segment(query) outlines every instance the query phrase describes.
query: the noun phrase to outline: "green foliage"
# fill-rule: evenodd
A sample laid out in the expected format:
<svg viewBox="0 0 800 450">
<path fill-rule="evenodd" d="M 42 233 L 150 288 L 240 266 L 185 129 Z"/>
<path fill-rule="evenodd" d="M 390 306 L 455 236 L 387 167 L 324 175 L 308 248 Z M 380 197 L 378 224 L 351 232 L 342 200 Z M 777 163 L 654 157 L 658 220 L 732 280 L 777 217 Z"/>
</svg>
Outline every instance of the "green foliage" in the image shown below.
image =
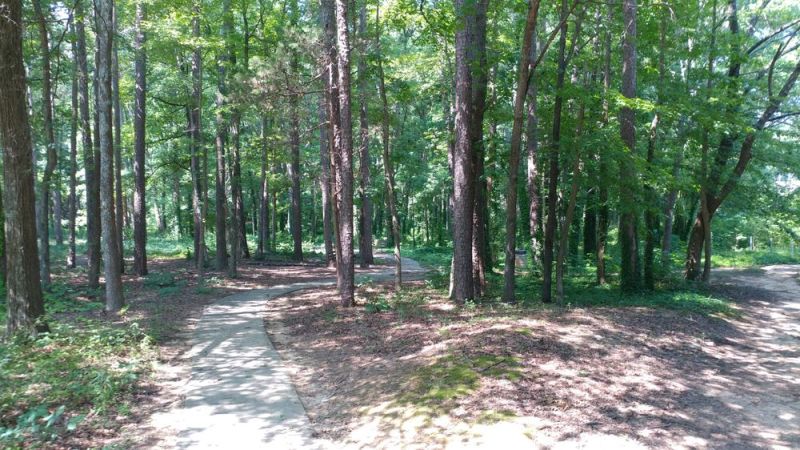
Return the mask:
<svg viewBox="0 0 800 450">
<path fill-rule="evenodd" d="M 778 264 L 800 264 L 800 250 L 797 250 L 793 257 L 788 250 L 778 250 L 774 251 L 770 250 L 744 251 L 728 250 L 714 254 L 712 252 L 712 265 L 715 267 L 744 267 L 744 268 Z"/>
<path fill-rule="evenodd" d="M 382 295 L 369 299 L 365 305 L 365 311 L 368 313 L 378 313 L 390 311 L 394 311 L 402 321 L 411 318 L 425 316 L 429 314 L 423 306 L 431 300 L 422 291 L 415 289 L 409 290 L 403 290 L 398 293 L 386 295 Z"/>
<path fill-rule="evenodd" d="M 34 340 L 21 337 L 11 337 L 0 348 L 0 418 L 0 446 L 11 448 L 34 445 L 38 442 L 50 441 L 83 425 L 84 418 L 90 413 L 101 418 L 118 414 L 127 394 L 131 392 L 142 375 L 148 372 L 156 354 L 151 341 L 135 323 L 124 327 L 113 326 L 100 321 L 84 320 L 74 325 L 50 321 L 51 331 Z"/>
</svg>

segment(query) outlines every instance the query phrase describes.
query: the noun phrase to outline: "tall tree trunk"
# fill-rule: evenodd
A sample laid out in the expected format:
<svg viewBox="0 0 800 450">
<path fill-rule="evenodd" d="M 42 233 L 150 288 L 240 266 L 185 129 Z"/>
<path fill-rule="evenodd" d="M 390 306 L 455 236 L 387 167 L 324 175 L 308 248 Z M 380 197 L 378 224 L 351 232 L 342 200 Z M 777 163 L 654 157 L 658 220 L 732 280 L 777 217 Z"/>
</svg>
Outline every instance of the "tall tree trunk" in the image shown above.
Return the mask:
<svg viewBox="0 0 800 450">
<path fill-rule="evenodd" d="M 561 7 L 561 21 L 559 35 L 558 61 L 555 90 L 556 94 L 553 112 L 554 116 L 549 159 L 547 205 L 547 218 L 544 233 L 544 250 L 542 258 L 542 272 L 543 276 L 542 289 L 542 301 L 548 303 L 552 301 L 552 267 L 556 229 L 558 188 L 560 147 L 561 119 L 563 103 L 563 96 L 562 91 L 564 84 L 566 65 L 567 5 L 566 0 L 562 0 Z"/>
<path fill-rule="evenodd" d="M 377 64 L 379 79 L 379 91 L 382 107 L 382 124 L 381 128 L 382 136 L 384 174 L 386 186 L 386 200 L 389 209 L 391 221 L 391 232 L 394 249 L 395 269 L 395 291 L 399 292 L 402 285 L 402 269 L 400 224 L 397 211 L 396 189 L 393 164 L 391 159 L 390 140 L 390 113 L 387 99 L 381 49 L 381 31 L 380 12 L 376 9 L 376 21 L 378 32 L 376 37 L 377 55 Z"/>
<path fill-rule="evenodd" d="M 49 247 L 49 209 L 52 178 L 57 162 L 57 156 L 53 125 L 53 102 L 49 39 L 49 32 L 47 26 L 47 18 L 42 10 L 40 0 L 32 0 L 38 26 L 40 42 L 40 49 L 42 61 L 42 98 L 46 152 L 46 165 L 41 184 L 40 210 L 39 231 L 39 266 L 41 283 L 45 286 L 49 285 L 51 281 L 50 274 Z"/>
<path fill-rule="evenodd" d="M 359 212 L 359 246 L 360 266 L 365 268 L 374 263 L 372 240 L 372 200 L 370 194 L 370 166 L 369 143 L 369 133 L 367 113 L 367 63 L 366 44 L 367 40 L 366 31 L 366 1 L 362 1 L 359 13 L 358 31 L 360 47 L 358 66 L 359 114 L 360 130 L 359 163 L 359 172 L 360 178 L 359 195 L 361 206 Z"/>
<path fill-rule="evenodd" d="M 226 234 L 227 230 L 226 217 L 227 219 L 226 174 L 225 147 L 227 122 L 223 113 L 226 103 L 227 92 L 226 77 L 230 56 L 226 45 L 217 57 L 218 81 L 216 99 L 216 130 L 215 147 L 216 153 L 215 186 L 216 220 L 216 269 L 222 271 L 228 267 Z M 230 32 L 231 20 L 227 19 L 230 15 L 230 0 L 223 0 L 223 21 L 220 33 L 223 41 L 227 41 Z"/>
<path fill-rule="evenodd" d="M 98 85 L 96 102 L 101 169 L 100 174 L 102 239 L 105 258 L 104 263 L 106 302 L 106 311 L 116 313 L 125 305 L 122 288 L 120 259 L 114 199 L 114 155 L 112 121 L 112 80 L 113 14 L 114 0 L 95 0 L 95 7 L 97 52 L 96 69 Z"/>
<path fill-rule="evenodd" d="M 268 165 L 268 147 L 267 138 L 268 120 L 266 116 L 262 116 L 261 127 L 261 146 L 261 167 L 260 184 L 259 207 L 258 212 L 259 216 L 258 225 L 257 258 L 264 258 L 269 248 L 269 188 L 267 167 Z"/>
<path fill-rule="evenodd" d="M 121 130 L 122 119 L 120 103 L 119 82 L 119 66 L 117 46 L 117 40 L 114 38 L 112 50 L 112 82 L 113 104 L 113 131 L 114 163 L 114 192 L 115 214 L 115 222 L 117 234 L 117 242 L 119 247 L 120 269 L 121 273 L 124 273 L 125 267 L 123 237 L 124 219 L 123 215 L 124 211 L 124 201 L 122 189 L 122 160 L 121 155 L 122 151 Z M 112 34 L 116 37 L 117 29 L 117 7 L 114 5 L 113 10 Z"/>
<path fill-rule="evenodd" d="M 146 73 L 147 58 L 146 51 L 146 34 L 143 28 L 143 23 L 146 19 L 146 6 L 142 0 L 137 0 L 136 5 L 135 30 L 134 47 L 135 61 L 134 126 L 134 162 L 133 166 L 134 178 L 133 214 L 134 254 L 134 272 L 141 277 L 147 275 L 147 266 L 146 245 L 147 235 L 146 212 L 145 156 L 146 148 L 145 142 L 146 132 L 146 96 L 147 92 Z"/>
<path fill-rule="evenodd" d="M 620 136 L 629 153 L 621 156 L 620 167 L 620 213 L 619 236 L 621 255 L 620 288 L 625 292 L 634 291 L 640 287 L 638 259 L 637 216 L 636 194 L 638 190 L 636 169 L 634 163 L 634 156 L 636 151 L 635 140 L 635 110 L 625 105 L 620 112 Z M 637 62 L 636 47 L 636 35 L 637 7 L 636 0 L 623 0 L 623 18 L 625 28 L 623 38 L 622 95 L 627 98 L 636 98 L 636 66 Z"/>
<path fill-rule="evenodd" d="M 38 321 L 44 313 L 43 295 L 41 288 L 35 226 L 35 199 L 33 178 L 31 133 L 26 102 L 26 81 L 22 47 L 23 22 L 21 0 L 0 0 L 0 53 L 3 57 L 3 62 L 0 66 L 0 120 L 0 145 L 3 155 L 4 188 L 3 192 L 5 239 L 13 244 L 6 247 L 7 276 L 6 295 L 7 312 L 6 327 L 8 336 L 18 332 L 33 333 L 47 329 Z"/>
<path fill-rule="evenodd" d="M 329 132 L 327 100 L 326 99 L 328 89 L 325 88 L 326 93 L 320 97 L 319 113 L 320 129 L 320 150 L 322 213 L 323 229 L 323 237 L 326 263 L 330 266 L 335 265 L 335 256 L 333 252 L 333 229 L 331 201 L 332 202 L 331 184 L 330 141 L 331 137 Z M 323 76 L 328 77 L 325 73 Z"/>
<path fill-rule="evenodd" d="M 476 9 L 473 2 L 466 0 L 454 0 L 456 21 L 455 58 L 456 62 L 455 85 L 455 142 L 453 150 L 453 253 L 452 270 L 453 298 L 459 305 L 474 297 L 472 247 L 474 200 L 474 176 L 473 169 L 474 151 L 472 127 L 472 87 L 474 75 L 470 57 L 471 47 L 475 40 Z"/>
<path fill-rule="evenodd" d="M 66 265 L 68 269 L 72 269 L 76 267 L 76 233 L 77 199 L 76 187 L 77 181 L 77 143 L 78 121 L 78 70 L 77 64 L 73 66 L 72 77 L 71 100 L 71 110 L 70 151 L 68 175 L 69 179 L 68 210 L 68 248 Z M 77 54 L 76 45 L 73 40 L 72 48 L 73 54 Z"/>
<path fill-rule="evenodd" d="M 302 222 L 301 197 L 300 168 L 299 103 L 300 99 L 297 95 L 293 95 L 291 100 L 290 111 L 290 141 L 291 159 L 288 165 L 290 182 L 290 225 L 293 243 L 293 258 L 297 261 L 303 261 L 302 240 Z M 293 61 L 294 73 L 299 73 L 296 56 Z"/>
<path fill-rule="evenodd" d="M 525 117 L 525 100 L 528 90 L 531 69 L 530 58 L 533 38 L 535 31 L 539 7 L 539 0 L 531 0 L 525 26 L 518 67 L 518 76 L 513 109 L 513 118 L 506 198 L 506 226 L 505 249 L 504 284 L 503 298 L 505 302 L 511 303 L 515 301 L 515 276 L 516 240 L 518 179 L 523 125 Z"/>
<path fill-rule="evenodd" d="M 237 171 L 240 149 L 240 114 L 237 108 L 234 108 L 231 115 L 230 132 L 231 136 L 230 157 L 230 182 L 231 200 L 230 225 L 229 229 L 230 235 L 230 255 L 228 269 L 228 276 L 232 278 L 238 277 L 238 268 L 240 256 L 241 230 L 239 222 L 241 209 L 243 208 L 241 193 L 241 178 L 240 169 Z"/>
<path fill-rule="evenodd" d="M 606 284 L 606 273 L 605 254 L 608 232 L 609 221 L 608 188 L 605 181 L 601 176 L 598 185 L 598 212 L 596 262 L 596 278 L 598 286 Z M 603 84 L 602 121 L 604 129 L 609 125 L 609 108 L 611 65 L 611 31 L 607 28 L 604 37 Z M 601 151 L 598 156 L 598 167 L 600 175 L 608 173 L 608 156 Z M 613 5 L 608 4 L 606 10 L 606 22 L 611 23 L 613 19 L 612 12 Z"/>
<path fill-rule="evenodd" d="M 87 251 L 88 260 L 87 283 L 90 288 L 99 288 L 99 279 L 101 252 L 100 237 L 100 213 L 99 176 L 94 146 L 89 103 L 89 79 L 85 25 L 85 17 L 83 0 L 77 0 L 75 10 L 76 21 L 75 22 L 78 76 L 78 81 L 80 116 L 80 126 L 82 138 L 84 170 L 85 174 L 86 193 Z"/>
<path fill-rule="evenodd" d="M 486 106 L 487 87 L 489 71 L 487 66 L 486 47 L 486 36 L 488 0 L 479 0 L 474 3 L 475 17 L 473 42 L 469 47 L 468 55 L 474 75 L 472 83 L 471 116 L 472 123 L 470 127 L 472 133 L 474 200 L 472 223 L 473 296 L 482 297 L 486 287 L 486 273 L 488 265 L 487 244 L 488 211 L 487 204 L 487 184 L 485 174 L 485 148 L 483 140 L 483 123 Z"/>
<path fill-rule="evenodd" d="M 531 267 L 535 269 L 541 266 L 540 251 L 541 253 L 538 231 L 541 227 L 541 219 L 538 213 L 541 207 L 540 200 L 540 175 L 538 137 L 538 118 L 537 111 L 538 89 L 536 80 L 532 80 L 528 86 L 528 99 L 526 136 L 527 164 L 527 188 L 529 200 L 528 211 L 528 216 L 531 239 Z M 538 57 L 535 31 L 531 38 L 531 49 L 529 60 L 531 67 Z"/>
<path fill-rule="evenodd" d="M 202 274 L 205 269 L 205 215 L 204 200 L 205 156 L 203 149 L 202 118 L 202 50 L 198 44 L 193 50 L 191 62 L 192 85 L 191 104 L 189 114 L 191 141 L 190 145 L 191 149 L 192 201 L 194 237 L 195 265 L 198 271 Z M 201 0 L 194 0 L 192 14 L 192 37 L 197 40 L 201 37 L 200 25 L 201 15 Z"/>
<path fill-rule="evenodd" d="M 338 160 L 336 166 L 338 173 L 339 208 L 337 222 L 341 244 L 341 254 L 339 258 L 339 268 L 337 272 L 342 305 L 348 307 L 353 305 L 355 288 L 354 279 L 353 232 L 353 164 L 352 160 L 353 152 L 351 100 L 350 48 L 347 16 L 349 3 L 344 0 L 335 0 L 336 12 L 337 61 L 339 88 L 339 121 L 341 126 L 337 146 Z"/>
</svg>

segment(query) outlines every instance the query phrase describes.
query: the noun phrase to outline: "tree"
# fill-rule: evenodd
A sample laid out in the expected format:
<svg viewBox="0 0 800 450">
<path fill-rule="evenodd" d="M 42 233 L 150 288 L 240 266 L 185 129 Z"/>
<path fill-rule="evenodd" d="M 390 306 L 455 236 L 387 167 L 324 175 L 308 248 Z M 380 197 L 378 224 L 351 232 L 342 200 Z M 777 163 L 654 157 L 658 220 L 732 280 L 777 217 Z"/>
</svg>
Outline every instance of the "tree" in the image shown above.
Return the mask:
<svg viewBox="0 0 800 450">
<path fill-rule="evenodd" d="M 381 34 L 382 27 L 380 19 L 380 12 L 379 7 L 376 11 L 376 23 L 378 31 L 376 36 L 377 56 L 377 65 L 379 80 L 379 91 L 382 107 L 382 121 L 381 132 L 383 152 L 382 154 L 386 187 L 386 200 L 390 214 L 392 240 L 394 245 L 395 273 L 395 292 L 401 289 L 402 281 L 401 234 L 397 208 L 395 176 L 390 146 L 390 114 L 386 92 L 385 79 L 383 67 L 383 56 L 381 52 Z"/>
<path fill-rule="evenodd" d="M 337 171 L 338 209 L 337 225 L 340 244 L 339 263 L 337 273 L 338 285 L 343 306 L 353 306 L 355 285 L 354 280 L 353 225 L 353 169 L 352 158 L 353 150 L 351 104 L 350 44 L 348 26 L 348 3 L 344 0 L 335 0 L 336 18 L 336 29 L 339 108 L 339 116 L 340 130 L 336 136 L 337 142 L 336 148 L 338 159 L 335 166 Z"/>
<path fill-rule="evenodd" d="M 193 211 L 195 266 L 202 275 L 205 269 L 205 229 L 206 195 L 205 180 L 207 172 L 205 165 L 206 158 L 203 150 L 202 113 L 202 49 L 197 41 L 201 35 L 200 28 L 201 0 L 193 0 L 192 15 L 192 36 L 196 40 L 191 59 L 191 72 L 192 82 L 191 99 L 188 114 L 191 159 L 192 191 L 192 211 Z M 223 243 L 223 256 L 225 252 L 224 241 Z M 217 262 L 219 267 L 219 254 Z M 180 219 L 180 213 L 176 216 Z"/>
<path fill-rule="evenodd" d="M 77 263 L 76 258 L 76 229 L 77 207 L 77 173 L 78 169 L 77 160 L 77 144 L 78 122 L 79 111 L 78 110 L 78 65 L 74 63 L 72 72 L 71 101 L 70 145 L 70 150 L 68 174 L 69 180 L 68 209 L 68 248 L 66 265 L 68 269 L 74 269 Z M 73 40 L 72 45 L 73 54 L 77 54 L 77 49 L 75 40 Z M 75 27 L 71 27 L 73 32 Z"/>
<path fill-rule="evenodd" d="M 100 156 L 100 182 L 102 238 L 104 253 L 105 290 L 106 294 L 106 310 L 110 312 L 118 312 L 124 305 L 121 276 L 120 258 L 114 199 L 114 154 L 112 130 L 112 82 L 111 78 L 113 37 L 113 0 L 95 0 L 96 38 L 97 44 L 96 76 L 98 81 L 96 102 Z"/>
<path fill-rule="evenodd" d="M 147 276 L 147 259 L 146 252 L 147 232 L 145 166 L 146 148 L 145 144 L 146 128 L 146 102 L 147 90 L 146 69 L 147 65 L 146 40 L 146 33 L 143 28 L 143 23 L 146 19 L 146 7 L 142 0 L 136 2 L 135 32 L 134 43 L 135 61 L 134 76 L 135 80 L 134 133 L 134 183 L 135 187 L 133 200 L 134 268 L 135 273 L 140 276 Z"/>
<path fill-rule="evenodd" d="M 89 81 L 83 0 L 77 0 L 75 8 L 76 53 L 76 59 L 78 70 L 78 91 L 80 110 L 80 127 L 82 139 L 83 155 L 86 189 L 87 254 L 88 264 L 87 276 L 89 288 L 97 288 L 99 284 L 100 260 L 101 256 L 100 233 L 100 202 L 98 162 L 95 153 L 93 139 L 93 131 L 90 124 L 89 93 Z"/>
<path fill-rule="evenodd" d="M 366 0 L 361 2 L 359 13 L 358 33 L 360 48 L 358 63 L 359 114 L 360 132 L 359 157 L 359 173 L 360 177 L 359 196 L 361 206 L 359 212 L 359 254 L 361 267 L 367 267 L 374 262 L 372 243 L 372 200 L 370 194 L 370 166 L 369 143 L 369 133 L 367 111 L 367 65 L 366 44 L 367 40 L 366 9 Z"/>
<path fill-rule="evenodd" d="M 36 237 L 31 135 L 26 100 L 26 78 L 22 50 L 23 23 L 21 2 L 17 0 L 0 0 L 0 55 L 2 59 L 0 66 L 0 141 L 3 153 L 3 165 L 4 183 L 3 195 L 5 239 L 15 244 L 6 247 L 7 275 L 6 295 L 7 309 L 6 330 L 9 335 L 17 332 L 30 333 L 46 330 L 46 326 L 38 321 L 44 313 L 44 307 L 40 279 Z"/>
<path fill-rule="evenodd" d="M 216 269 L 222 271 L 228 267 L 227 244 L 227 221 L 226 172 L 225 145 L 227 138 L 227 129 L 228 125 L 224 113 L 228 91 L 226 81 L 226 77 L 230 59 L 229 48 L 226 44 L 217 56 L 217 89 L 215 105 L 216 109 L 215 119 L 216 127 L 215 149 L 216 153 L 215 178 L 216 235 Z M 220 34 L 223 42 L 227 43 L 232 25 L 230 9 L 230 0 L 223 0 L 223 19 Z"/>
<path fill-rule="evenodd" d="M 624 291 L 630 292 L 639 288 L 640 283 L 639 277 L 636 194 L 637 190 L 636 177 L 636 170 L 633 159 L 636 151 L 635 128 L 635 111 L 631 106 L 625 105 L 620 110 L 620 136 L 627 149 L 628 153 L 623 155 L 620 164 L 620 210 L 619 237 L 621 256 L 620 287 Z M 636 47 L 636 0 L 623 0 L 623 17 L 624 23 L 623 48 L 622 85 L 621 93 L 625 98 L 632 99 L 636 97 L 636 66 L 637 62 Z"/>
<path fill-rule="evenodd" d="M 539 0 L 531 0 L 526 20 L 517 72 L 518 75 L 514 101 L 513 120 L 509 161 L 509 175 L 506 196 L 506 233 L 503 300 L 510 303 L 515 301 L 515 279 L 517 196 L 518 187 L 517 183 L 519 168 L 523 123 L 525 116 L 524 105 L 530 80 L 531 66 L 529 59 L 538 16 Z"/>
<path fill-rule="evenodd" d="M 33 5 L 37 21 L 40 39 L 40 48 L 42 59 L 42 99 L 45 135 L 46 157 L 46 164 L 41 183 L 40 212 L 38 224 L 39 250 L 40 259 L 39 264 L 41 282 L 46 286 L 50 284 L 49 231 L 49 210 L 52 178 L 57 162 L 56 146 L 53 128 L 53 104 L 52 81 L 50 55 L 49 32 L 47 25 L 47 20 L 41 6 L 40 0 L 33 0 Z"/>
</svg>

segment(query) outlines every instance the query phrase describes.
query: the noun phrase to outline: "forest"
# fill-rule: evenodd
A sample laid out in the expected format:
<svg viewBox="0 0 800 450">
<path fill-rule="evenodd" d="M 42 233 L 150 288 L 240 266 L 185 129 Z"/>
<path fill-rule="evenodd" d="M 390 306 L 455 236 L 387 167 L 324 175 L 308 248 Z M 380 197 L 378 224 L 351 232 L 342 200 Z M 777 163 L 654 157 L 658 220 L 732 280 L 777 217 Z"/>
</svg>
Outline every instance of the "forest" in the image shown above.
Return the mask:
<svg viewBox="0 0 800 450">
<path fill-rule="evenodd" d="M 800 327 L 800 39 L 800 5 L 792 0 L 526 0 L 278 0 L 0 0 L 0 148 L 2 160 L 0 325 L 0 448 L 203 448 L 237 435 L 245 448 L 486 448 L 506 441 L 512 448 L 696 448 L 800 446 L 797 349 Z M 218 397 L 228 395 L 239 412 L 264 423 L 232 425 Z M 260 373 L 243 355 L 252 349 L 277 370 L 288 367 L 291 376 Z M 299 421 L 285 429 L 265 412 L 277 408 Z M 286 387 L 286 404 L 272 404 L 265 385 Z M 691 373 L 716 379 L 711 386 Z M 203 385 L 203 373 L 219 381 Z"/>
</svg>

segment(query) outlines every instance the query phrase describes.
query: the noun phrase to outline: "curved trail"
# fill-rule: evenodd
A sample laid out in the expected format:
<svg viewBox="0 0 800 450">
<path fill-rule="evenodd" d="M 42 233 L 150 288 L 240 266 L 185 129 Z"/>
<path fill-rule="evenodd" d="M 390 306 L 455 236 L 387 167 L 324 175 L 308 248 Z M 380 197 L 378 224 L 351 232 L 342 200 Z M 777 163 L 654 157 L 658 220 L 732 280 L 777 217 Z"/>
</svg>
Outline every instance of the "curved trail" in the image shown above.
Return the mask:
<svg viewBox="0 0 800 450">
<path fill-rule="evenodd" d="M 293 386 L 288 372 L 267 336 L 263 322 L 264 303 L 272 298 L 300 290 L 335 285 L 334 277 L 312 281 L 282 285 L 235 294 L 221 299 L 207 306 L 193 333 L 188 357 L 192 359 L 191 377 L 182 389 L 184 400 L 179 408 L 167 413 L 159 420 L 177 433 L 174 448 L 185 449 L 319 449 L 324 445 L 312 436 L 312 428 L 303 406 Z M 393 280 L 394 266 L 377 273 L 356 275 L 356 282 Z M 404 279 L 412 278 L 425 272 L 416 261 L 403 258 Z"/>
</svg>

